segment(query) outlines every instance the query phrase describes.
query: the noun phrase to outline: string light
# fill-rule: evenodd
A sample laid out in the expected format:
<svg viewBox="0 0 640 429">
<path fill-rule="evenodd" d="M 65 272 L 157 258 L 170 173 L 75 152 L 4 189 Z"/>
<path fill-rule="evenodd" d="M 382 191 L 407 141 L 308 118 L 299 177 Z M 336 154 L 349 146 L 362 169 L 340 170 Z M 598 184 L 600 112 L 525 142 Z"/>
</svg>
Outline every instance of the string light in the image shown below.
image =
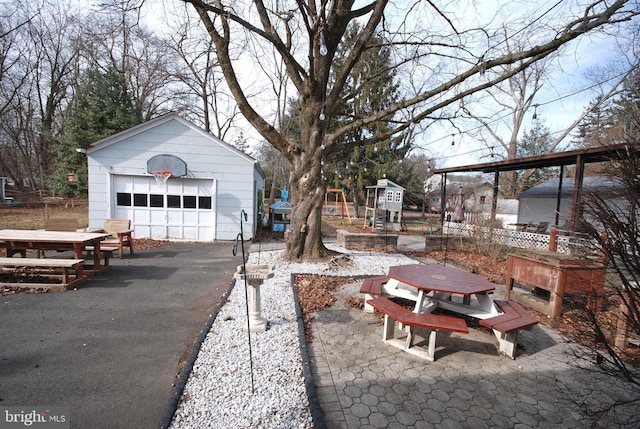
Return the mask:
<svg viewBox="0 0 640 429">
<path fill-rule="evenodd" d="M 320 41 L 319 52 L 322 56 L 326 56 L 328 52 L 328 49 L 326 43 L 326 33 L 328 25 L 324 24 L 321 29 L 320 34 Z"/>
<path fill-rule="evenodd" d="M 546 101 L 537 104 L 534 106 L 542 106 L 551 104 L 585 92 L 619 78 L 626 74 L 626 73 L 621 73 L 590 85 Z M 495 124 L 504 119 L 510 117 L 513 111 L 505 108 L 501 111 L 495 113 L 498 114 L 505 111 L 507 112 L 503 115 L 497 117 L 486 123 L 472 127 L 460 132 L 462 134 L 468 134 L 478 130 L 487 125 Z M 449 159 L 473 154 L 486 150 L 486 148 L 479 148 L 460 154 L 449 156 L 443 156 L 442 159 Z M 448 137 L 446 135 L 429 142 L 425 145 L 432 145 L 444 140 Z M 551 135 L 558 135 L 565 131 L 561 130 L 560 131 L 552 132 Z M 419 143 L 418 147 L 427 147 L 424 145 L 420 145 Z"/>
</svg>

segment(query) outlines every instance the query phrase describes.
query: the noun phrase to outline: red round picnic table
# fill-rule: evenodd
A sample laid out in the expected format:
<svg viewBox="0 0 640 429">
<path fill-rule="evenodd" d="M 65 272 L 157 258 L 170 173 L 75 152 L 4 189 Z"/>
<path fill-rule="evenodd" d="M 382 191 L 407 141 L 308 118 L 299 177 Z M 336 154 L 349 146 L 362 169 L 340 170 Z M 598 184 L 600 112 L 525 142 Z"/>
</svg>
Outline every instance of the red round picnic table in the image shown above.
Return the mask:
<svg viewBox="0 0 640 429">
<path fill-rule="evenodd" d="M 389 268 L 388 277 L 423 291 L 430 291 L 464 295 L 480 294 L 496 290 L 495 286 L 489 282 L 486 278 L 451 266 L 445 266 L 433 264 L 410 264 L 408 265 L 393 266 Z"/>
</svg>

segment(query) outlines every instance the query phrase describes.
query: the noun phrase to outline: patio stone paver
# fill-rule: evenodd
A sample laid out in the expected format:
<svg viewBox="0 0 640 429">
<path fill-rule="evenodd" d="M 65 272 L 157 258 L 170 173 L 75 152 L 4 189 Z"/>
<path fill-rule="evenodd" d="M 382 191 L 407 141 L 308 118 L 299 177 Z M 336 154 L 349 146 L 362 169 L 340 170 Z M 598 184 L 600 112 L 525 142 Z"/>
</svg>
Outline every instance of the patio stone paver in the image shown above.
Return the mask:
<svg viewBox="0 0 640 429">
<path fill-rule="evenodd" d="M 325 415 L 325 426 L 330 429 L 372 427 L 432 428 L 538 428 L 587 426 L 584 416 L 566 392 L 581 385 L 594 389 L 602 389 L 602 395 L 623 394 L 613 379 L 600 379 L 595 386 L 591 375 L 573 365 L 571 345 L 555 332 L 540 325 L 520 333 L 518 354 L 515 360 L 500 355 L 497 350 L 495 337 L 485 330 L 472 328 L 462 341 L 457 336 L 439 336 L 435 362 L 425 361 L 384 344 L 382 340 L 382 324 L 373 315 L 365 313 L 360 309 L 347 307 L 344 297 L 359 297 L 359 281 L 336 290 L 337 301 L 331 308 L 317 313 L 313 322 L 314 341 L 309 349 L 312 369 L 318 371 L 318 394 L 320 405 Z M 603 422 L 610 427 L 616 427 L 614 422 Z M 339 343 L 348 339 L 348 345 Z M 333 389 L 328 384 L 333 381 Z"/>
</svg>

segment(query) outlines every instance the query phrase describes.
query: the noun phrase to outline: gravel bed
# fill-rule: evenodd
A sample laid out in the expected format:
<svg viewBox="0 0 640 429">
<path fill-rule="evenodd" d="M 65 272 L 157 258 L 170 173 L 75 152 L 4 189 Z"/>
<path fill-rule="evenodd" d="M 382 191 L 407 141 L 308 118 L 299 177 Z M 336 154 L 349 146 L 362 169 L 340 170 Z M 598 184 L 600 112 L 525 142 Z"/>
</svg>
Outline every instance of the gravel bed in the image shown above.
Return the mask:
<svg viewBox="0 0 640 429">
<path fill-rule="evenodd" d="M 245 330 L 246 316 L 244 283 L 237 281 L 226 303 L 221 310 L 202 344 L 170 427 L 183 429 L 220 428 L 312 428 L 313 424 L 305 385 L 298 327 L 291 281 L 291 273 L 317 274 L 341 276 L 386 275 L 389 266 L 416 262 L 406 256 L 365 252 L 356 252 L 329 245 L 332 249 L 349 256 L 349 261 L 340 260 L 336 263 L 289 263 L 283 260 L 283 251 L 273 251 L 249 254 L 248 264 L 267 264 L 275 267 L 273 278 L 266 280 L 261 288 L 262 316 L 269 320 L 269 328 L 265 333 L 251 333 L 251 361 L 249 357 L 248 336 Z"/>
</svg>

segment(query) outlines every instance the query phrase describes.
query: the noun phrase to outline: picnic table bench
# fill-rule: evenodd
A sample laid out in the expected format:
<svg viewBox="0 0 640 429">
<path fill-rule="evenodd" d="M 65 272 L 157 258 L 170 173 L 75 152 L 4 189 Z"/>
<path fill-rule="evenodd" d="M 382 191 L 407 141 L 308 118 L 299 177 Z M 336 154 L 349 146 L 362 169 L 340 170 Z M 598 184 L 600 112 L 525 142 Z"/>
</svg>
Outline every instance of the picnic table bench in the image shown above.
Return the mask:
<svg viewBox="0 0 640 429">
<path fill-rule="evenodd" d="M 374 309 L 368 302 L 369 300 L 377 297 L 382 296 L 382 289 L 384 284 L 389 280 L 389 276 L 381 276 L 377 277 L 370 277 L 365 279 L 362 284 L 359 292 L 365 294 L 364 302 L 364 306 L 363 310 L 368 313 L 373 313 Z"/>
<path fill-rule="evenodd" d="M 502 314 L 489 318 L 480 320 L 480 324 L 493 330 L 499 343 L 499 351 L 514 360 L 517 344 L 517 338 L 518 334 L 521 329 L 529 329 L 539 322 L 525 309 L 519 304 L 513 301 L 493 300 L 494 304 L 498 306 L 502 312 Z"/>
<path fill-rule="evenodd" d="M 435 357 L 436 337 L 437 331 L 447 331 L 461 333 L 469 333 L 468 328 L 464 319 L 428 313 L 415 313 L 408 309 L 384 297 L 370 299 L 368 302 L 372 307 L 384 313 L 383 341 L 388 344 L 429 361 L 434 361 Z M 428 345 L 427 349 L 414 345 L 415 339 L 415 328 L 425 328 L 428 332 Z M 408 327 L 408 333 L 404 342 L 395 336 L 395 326 L 396 322 Z"/>
<path fill-rule="evenodd" d="M 57 291 L 68 290 L 85 281 L 86 277 L 84 273 L 84 260 L 80 259 L 22 258 L 0 257 L 0 267 L 2 267 L 2 272 L 14 274 L 18 277 L 33 274 L 41 275 L 46 277 L 59 279 L 61 283 L 55 284 L 40 282 L 3 282 L 2 285 L 19 287 L 24 288 L 44 288 Z M 22 269 L 30 269 L 27 271 Z"/>
</svg>

